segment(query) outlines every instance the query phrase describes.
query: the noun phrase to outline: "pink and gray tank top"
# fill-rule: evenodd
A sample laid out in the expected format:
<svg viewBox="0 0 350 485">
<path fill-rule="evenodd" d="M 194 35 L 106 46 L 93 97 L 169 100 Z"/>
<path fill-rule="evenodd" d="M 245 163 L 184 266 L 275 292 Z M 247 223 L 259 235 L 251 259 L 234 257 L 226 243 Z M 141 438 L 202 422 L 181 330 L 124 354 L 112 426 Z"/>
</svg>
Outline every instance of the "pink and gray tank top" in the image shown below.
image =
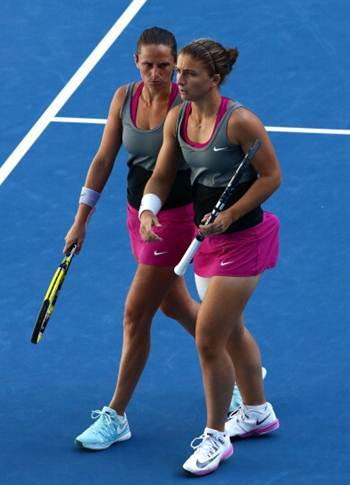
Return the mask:
<svg viewBox="0 0 350 485">
<path fill-rule="evenodd" d="M 148 130 L 137 128 L 136 123 L 136 117 L 138 100 L 142 91 L 143 83 L 140 83 L 133 96 L 134 87 L 136 83 L 128 84 L 126 95 L 121 110 L 121 117 L 123 129 L 122 138 L 122 142 L 128 153 L 127 166 L 128 164 L 127 192 L 128 202 L 138 210 L 145 186 L 152 173 L 163 139 L 163 130 L 164 122 L 154 129 Z M 184 159 L 178 160 L 178 170 L 176 178 L 170 194 L 163 208 L 173 208 L 182 206 L 191 202 L 192 198 L 190 179 L 190 170 Z M 182 102 L 178 92 L 177 85 L 173 83 L 169 101 L 169 110 L 174 106 Z"/>
<path fill-rule="evenodd" d="M 244 153 L 240 145 L 230 143 L 227 137 L 227 127 L 230 116 L 234 111 L 243 107 L 240 103 L 222 97 L 215 125 L 210 139 L 205 143 L 201 144 L 191 141 L 187 134 L 187 125 L 191 110 L 191 102 L 186 102 L 181 106 L 177 122 L 177 137 L 184 158 L 191 170 L 191 180 L 195 212 L 195 221 L 198 226 L 204 215 L 212 210 L 225 187 L 228 183 L 243 157 Z M 228 206 L 240 199 L 257 178 L 257 173 L 251 165 L 247 165 L 242 171 L 240 179 Z M 230 226 L 226 232 L 234 232 L 254 226 L 262 221 L 262 210 L 260 206 L 248 213 Z"/>
</svg>

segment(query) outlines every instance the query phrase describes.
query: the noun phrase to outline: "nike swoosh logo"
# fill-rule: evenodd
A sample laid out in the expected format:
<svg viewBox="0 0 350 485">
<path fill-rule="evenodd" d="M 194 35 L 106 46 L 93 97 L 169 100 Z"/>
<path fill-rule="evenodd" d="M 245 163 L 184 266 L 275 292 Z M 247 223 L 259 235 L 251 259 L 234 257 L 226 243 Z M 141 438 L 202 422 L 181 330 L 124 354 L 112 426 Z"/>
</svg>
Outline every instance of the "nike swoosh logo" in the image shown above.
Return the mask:
<svg viewBox="0 0 350 485">
<path fill-rule="evenodd" d="M 117 428 L 117 433 L 120 434 L 124 433 L 127 429 L 127 424 L 125 424 L 122 426 L 118 425 Z"/>
<path fill-rule="evenodd" d="M 220 266 L 225 266 L 229 264 L 231 264 L 234 262 L 232 261 L 228 261 L 226 262 L 222 261 L 221 263 L 220 261 Z"/>
<path fill-rule="evenodd" d="M 217 458 L 220 456 L 220 452 L 218 453 L 210 458 L 210 459 L 204 462 L 199 462 L 197 459 L 196 463 L 196 466 L 201 469 L 205 468 L 206 466 L 212 462 Z"/>
<path fill-rule="evenodd" d="M 221 151 L 226 150 L 229 148 L 227 147 L 216 147 L 214 146 L 213 148 L 214 152 L 217 152 Z"/>
<path fill-rule="evenodd" d="M 258 420 L 256 421 L 256 425 L 259 425 L 266 421 L 270 416 L 270 414 L 268 414 L 265 418 L 260 421 Z"/>
<path fill-rule="evenodd" d="M 165 251 L 154 251 L 154 255 L 157 256 L 164 255 L 162 254 L 166 254 L 169 252 Z"/>
</svg>

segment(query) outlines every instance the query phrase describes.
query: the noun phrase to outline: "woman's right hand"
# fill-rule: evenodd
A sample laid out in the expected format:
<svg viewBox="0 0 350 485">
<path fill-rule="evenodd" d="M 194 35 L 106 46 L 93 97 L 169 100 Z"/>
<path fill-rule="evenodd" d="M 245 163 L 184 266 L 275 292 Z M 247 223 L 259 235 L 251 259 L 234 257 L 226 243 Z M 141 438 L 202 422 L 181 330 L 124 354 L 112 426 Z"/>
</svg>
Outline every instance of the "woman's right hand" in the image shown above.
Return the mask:
<svg viewBox="0 0 350 485">
<path fill-rule="evenodd" d="M 77 246 L 75 254 L 79 254 L 83 244 L 86 234 L 86 223 L 81 223 L 74 222 L 73 224 L 67 233 L 65 237 L 65 245 L 63 249 L 64 254 L 68 253 L 73 245 L 76 244 Z"/>
<path fill-rule="evenodd" d="M 160 227 L 161 225 L 158 220 L 157 216 L 153 212 L 146 210 L 141 213 L 140 219 L 140 235 L 144 241 L 159 241 L 162 239 L 158 235 L 153 232 L 152 228 L 153 226 Z"/>
</svg>

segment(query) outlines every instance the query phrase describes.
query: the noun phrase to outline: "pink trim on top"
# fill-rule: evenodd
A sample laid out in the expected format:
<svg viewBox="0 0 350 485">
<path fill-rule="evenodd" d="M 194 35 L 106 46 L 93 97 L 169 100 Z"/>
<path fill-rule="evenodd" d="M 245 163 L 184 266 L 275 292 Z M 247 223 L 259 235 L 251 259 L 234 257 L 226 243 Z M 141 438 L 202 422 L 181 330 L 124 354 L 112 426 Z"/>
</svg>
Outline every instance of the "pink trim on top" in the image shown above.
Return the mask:
<svg viewBox="0 0 350 485">
<path fill-rule="evenodd" d="M 142 91 L 144 84 L 142 81 L 140 84 L 133 95 L 132 94 L 130 109 L 130 113 L 133 124 L 136 126 L 136 122 L 137 110 L 140 96 L 141 96 Z"/>
<path fill-rule="evenodd" d="M 210 144 L 216 129 L 219 123 L 223 117 L 227 109 L 229 101 L 229 98 L 221 97 L 221 100 L 214 127 L 211 135 L 208 141 L 203 143 L 195 142 L 190 139 L 187 134 L 188 122 L 189 117 L 192 111 L 192 104 L 188 103 L 186 107 L 183 120 L 180 131 L 183 138 L 187 144 L 196 148 L 203 148 Z"/>
<path fill-rule="evenodd" d="M 142 81 L 139 86 L 137 88 L 131 99 L 130 112 L 131 118 L 134 125 L 136 127 L 137 108 L 138 108 L 139 99 L 141 95 L 144 84 Z M 168 103 L 167 111 L 169 111 L 173 104 L 178 94 L 178 87 L 176 83 L 172 83 L 171 88 L 171 90 Z"/>
<path fill-rule="evenodd" d="M 178 95 L 179 91 L 178 89 L 178 85 L 176 83 L 172 83 L 171 94 L 170 92 L 168 107 L 168 111 L 170 110 L 173 104 L 173 103 Z"/>
</svg>

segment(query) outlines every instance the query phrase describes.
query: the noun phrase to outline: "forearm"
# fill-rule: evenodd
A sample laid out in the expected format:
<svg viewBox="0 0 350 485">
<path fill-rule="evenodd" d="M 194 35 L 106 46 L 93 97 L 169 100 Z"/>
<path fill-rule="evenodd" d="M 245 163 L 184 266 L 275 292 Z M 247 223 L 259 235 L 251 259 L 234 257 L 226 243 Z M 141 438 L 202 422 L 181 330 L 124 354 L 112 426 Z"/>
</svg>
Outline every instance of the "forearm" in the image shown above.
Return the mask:
<svg viewBox="0 0 350 485">
<path fill-rule="evenodd" d="M 228 209 L 234 222 L 260 205 L 272 195 L 278 188 L 281 182 L 280 176 L 278 173 L 273 175 L 259 177 L 245 194 L 235 203 Z"/>
<path fill-rule="evenodd" d="M 79 206 L 75 215 L 74 222 L 76 224 L 81 225 L 85 225 L 88 221 L 90 216 L 94 210 L 94 208 L 82 203 L 79 203 Z"/>
<path fill-rule="evenodd" d="M 86 224 L 94 209 L 94 207 L 108 179 L 114 164 L 101 158 L 97 155 L 92 162 L 89 168 L 79 201 L 79 205 L 75 217 L 75 224 Z M 91 197 L 82 197 L 82 193 L 87 190 L 93 194 L 92 203 L 91 201 Z"/>
<path fill-rule="evenodd" d="M 164 204 L 168 197 L 171 189 L 172 184 L 171 180 L 155 176 L 152 176 L 147 183 L 144 190 L 144 194 L 152 193 L 158 196 L 163 204 Z"/>
<path fill-rule="evenodd" d="M 97 192 L 101 193 L 111 173 L 113 166 L 114 162 L 110 160 L 105 159 L 97 155 L 93 160 L 89 168 L 84 185 L 84 186 L 89 188 Z"/>
</svg>

